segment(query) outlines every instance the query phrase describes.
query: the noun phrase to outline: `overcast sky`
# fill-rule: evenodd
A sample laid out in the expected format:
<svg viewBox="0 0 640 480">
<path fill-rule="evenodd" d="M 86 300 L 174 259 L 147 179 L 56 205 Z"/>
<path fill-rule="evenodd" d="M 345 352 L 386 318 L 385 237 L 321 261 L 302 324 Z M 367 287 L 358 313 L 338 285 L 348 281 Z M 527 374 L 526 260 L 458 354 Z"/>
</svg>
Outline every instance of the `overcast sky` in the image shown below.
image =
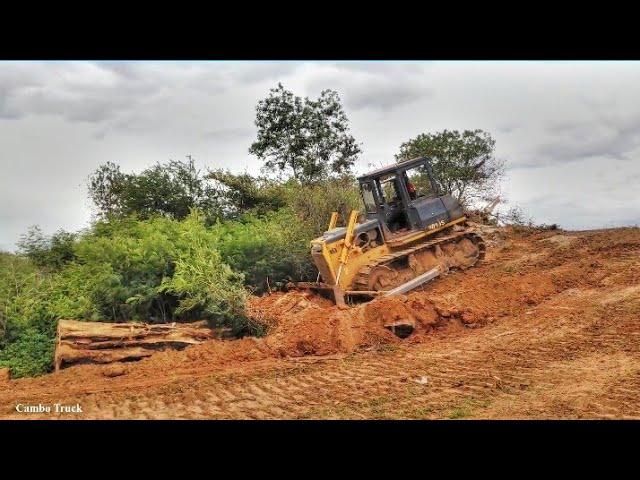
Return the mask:
<svg viewBox="0 0 640 480">
<path fill-rule="evenodd" d="M 111 160 L 127 171 L 140 171 L 156 162 L 193 156 L 201 168 L 225 167 L 237 172 L 259 173 L 260 162 L 247 153 L 255 134 L 255 104 L 279 82 L 298 95 L 316 97 L 325 88 L 339 91 L 354 134 L 363 151 L 357 167 L 363 173 L 369 164 L 377 166 L 392 162 L 400 144 L 422 132 L 433 132 L 445 129 L 484 129 L 496 139 L 496 156 L 505 160 L 508 169 L 502 192 L 511 203 L 520 205 L 536 222 L 559 223 L 563 228 L 580 229 L 640 224 L 640 62 L 448 62 L 0 62 L 0 249 L 13 250 L 20 235 L 31 225 L 39 224 L 47 234 L 60 228 L 75 230 L 86 227 L 92 212 L 86 197 L 86 178 L 98 165 Z"/>
</svg>

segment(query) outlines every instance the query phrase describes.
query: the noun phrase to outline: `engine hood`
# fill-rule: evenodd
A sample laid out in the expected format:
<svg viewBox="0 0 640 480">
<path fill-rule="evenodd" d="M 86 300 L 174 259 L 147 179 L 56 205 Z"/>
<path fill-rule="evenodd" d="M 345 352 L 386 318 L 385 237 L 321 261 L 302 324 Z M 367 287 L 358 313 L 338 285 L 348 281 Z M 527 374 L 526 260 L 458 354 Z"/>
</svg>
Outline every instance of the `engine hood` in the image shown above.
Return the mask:
<svg viewBox="0 0 640 480">
<path fill-rule="evenodd" d="M 346 227 L 339 227 L 334 229 L 324 232 L 322 236 L 317 240 L 321 240 L 326 243 L 332 243 L 341 239 L 345 237 L 346 233 Z M 354 232 L 355 235 L 370 230 L 378 225 L 378 219 L 372 219 L 356 225 Z"/>
</svg>

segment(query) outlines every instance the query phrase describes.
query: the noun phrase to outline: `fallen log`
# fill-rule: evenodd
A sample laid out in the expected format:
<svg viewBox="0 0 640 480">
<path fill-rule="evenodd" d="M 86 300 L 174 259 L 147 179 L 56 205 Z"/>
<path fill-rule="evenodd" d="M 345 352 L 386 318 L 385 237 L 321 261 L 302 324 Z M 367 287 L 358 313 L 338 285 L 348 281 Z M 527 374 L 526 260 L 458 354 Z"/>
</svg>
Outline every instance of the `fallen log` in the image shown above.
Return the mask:
<svg viewBox="0 0 640 480">
<path fill-rule="evenodd" d="M 60 320 L 58 324 L 56 347 L 54 361 L 56 371 L 73 364 L 84 363 L 106 363 L 138 360 L 166 349 L 182 349 L 189 345 L 198 344 L 219 336 L 215 331 L 201 324 L 159 324 L 86 322 L 71 320 Z"/>
</svg>

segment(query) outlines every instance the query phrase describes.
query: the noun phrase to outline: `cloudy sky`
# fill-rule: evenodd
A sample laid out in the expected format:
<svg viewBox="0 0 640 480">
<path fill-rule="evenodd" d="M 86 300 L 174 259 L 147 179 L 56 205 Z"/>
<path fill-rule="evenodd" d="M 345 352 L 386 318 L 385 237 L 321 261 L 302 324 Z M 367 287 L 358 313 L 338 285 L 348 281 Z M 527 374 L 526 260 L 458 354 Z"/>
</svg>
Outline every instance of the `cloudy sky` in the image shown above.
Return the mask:
<svg viewBox="0 0 640 480">
<path fill-rule="evenodd" d="M 324 88 L 338 90 L 351 123 L 352 132 L 363 148 L 357 171 L 392 162 L 400 144 L 420 133 L 451 129 L 484 129 L 496 138 L 496 156 L 505 160 L 508 168 L 502 192 L 509 202 L 521 206 L 536 222 L 557 223 L 566 228 L 579 229 L 640 224 L 640 62 L 453 62 L 0 62 L 0 249 L 10 250 L 30 225 L 39 224 L 47 234 L 60 228 L 75 230 L 88 225 L 92 209 L 86 198 L 86 177 L 99 165 L 110 160 L 121 165 L 124 171 L 140 171 L 156 162 L 193 156 L 201 168 L 225 167 L 237 172 L 259 173 L 260 162 L 247 153 L 255 134 L 255 104 L 279 82 L 298 95 L 316 97 Z"/>
</svg>

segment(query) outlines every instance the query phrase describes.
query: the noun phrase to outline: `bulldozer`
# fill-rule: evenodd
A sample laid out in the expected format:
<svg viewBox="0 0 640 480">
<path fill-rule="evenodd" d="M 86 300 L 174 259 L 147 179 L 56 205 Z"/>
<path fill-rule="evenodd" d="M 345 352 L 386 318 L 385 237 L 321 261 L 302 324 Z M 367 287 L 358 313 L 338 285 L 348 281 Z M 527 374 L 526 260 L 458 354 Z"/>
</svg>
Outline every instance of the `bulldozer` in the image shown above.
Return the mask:
<svg viewBox="0 0 640 480">
<path fill-rule="evenodd" d="M 314 290 L 332 299 L 340 308 L 348 308 L 348 302 L 406 293 L 453 269 L 467 269 L 485 257 L 485 244 L 480 235 L 467 226 L 467 219 L 459 202 L 444 191 L 433 172 L 431 160 L 426 156 L 379 168 L 357 178 L 365 211 L 351 211 L 345 227 L 337 227 L 339 213 L 333 212 L 327 229 L 322 236 L 311 241 L 311 254 L 318 271 L 317 282 L 298 282 L 294 287 Z"/>
</svg>

